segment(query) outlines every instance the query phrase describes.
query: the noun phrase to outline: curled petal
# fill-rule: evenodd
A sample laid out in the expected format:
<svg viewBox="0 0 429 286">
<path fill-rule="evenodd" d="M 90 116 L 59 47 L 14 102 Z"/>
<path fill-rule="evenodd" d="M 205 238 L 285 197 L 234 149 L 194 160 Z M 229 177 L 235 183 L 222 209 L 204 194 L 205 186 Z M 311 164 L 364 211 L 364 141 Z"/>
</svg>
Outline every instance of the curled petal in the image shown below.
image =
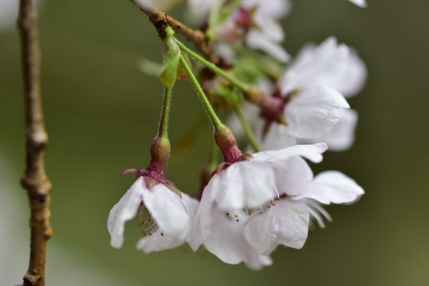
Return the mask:
<svg viewBox="0 0 429 286">
<path fill-rule="evenodd" d="M 336 203 L 336 204 L 352 202 L 356 200 L 360 196 L 364 194 L 364 190 L 352 179 L 348 177 L 340 172 L 336 171 L 325 171 L 316 176 L 313 181 L 309 186 L 307 190 L 299 196 L 296 197 L 296 199 L 303 198 L 311 198 L 325 204 Z"/>
<path fill-rule="evenodd" d="M 125 222 L 132 219 L 137 213 L 138 208 L 142 201 L 144 193 L 148 192 L 143 177 L 140 177 L 131 187 L 118 203 L 114 206 L 110 212 L 108 219 L 108 230 L 111 236 L 111 246 L 116 248 L 120 248 L 123 243 L 123 238 L 124 228 Z"/>
<path fill-rule="evenodd" d="M 327 145 L 324 143 L 316 143 L 318 144 L 306 145 L 298 145 L 287 148 L 282 149 L 273 151 L 264 151 L 253 154 L 253 162 L 270 163 L 277 163 L 279 167 L 284 166 L 284 162 L 288 160 L 292 159 L 296 157 L 303 157 L 315 163 L 318 163 L 322 161 L 323 157 L 321 154 L 327 150 Z"/>
</svg>

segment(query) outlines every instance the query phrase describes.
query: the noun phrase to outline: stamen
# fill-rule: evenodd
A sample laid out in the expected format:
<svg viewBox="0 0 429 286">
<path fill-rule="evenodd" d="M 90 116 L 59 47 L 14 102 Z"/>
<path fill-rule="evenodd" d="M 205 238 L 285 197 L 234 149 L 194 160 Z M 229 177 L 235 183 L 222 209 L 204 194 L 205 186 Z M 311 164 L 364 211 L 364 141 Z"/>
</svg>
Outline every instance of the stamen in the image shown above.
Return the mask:
<svg viewBox="0 0 429 286">
<path fill-rule="evenodd" d="M 138 209 L 139 217 L 139 224 L 137 225 L 142 226 L 144 224 L 143 217 L 144 205 L 142 201 Z"/>
<path fill-rule="evenodd" d="M 323 219 L 319 216 L 320 215 L 311 208 L 308 208 L 309 211 L 311 216 L 317 221 L 320 228 L 322 229 L 326 228 L 325 223 L 324 225 Z"/>
<path fill-rule="evenodd" d="M 330 222 L 334 221 L 333 220 L 332 217 L 328 214 L 326 210 L 323 209 L 318 203 L 311 200 L 306 200 L 306 203 L 315 209 L 319 212 Z"/>
<path fill-rule="evenodd" d="M 151 225 L 147 228 L 143 231 L 145 232 L 152 228 L 156 225 L 156 221 L 155 221 L 151 224 L 153 225 Z"/>
<path fill-rule="evenodd" d="M 273 184 L 273 185 L 277 195 L 277 199 L 279 200 L 280 198 L 278 190 L 274 183 Z"/>
</svg>

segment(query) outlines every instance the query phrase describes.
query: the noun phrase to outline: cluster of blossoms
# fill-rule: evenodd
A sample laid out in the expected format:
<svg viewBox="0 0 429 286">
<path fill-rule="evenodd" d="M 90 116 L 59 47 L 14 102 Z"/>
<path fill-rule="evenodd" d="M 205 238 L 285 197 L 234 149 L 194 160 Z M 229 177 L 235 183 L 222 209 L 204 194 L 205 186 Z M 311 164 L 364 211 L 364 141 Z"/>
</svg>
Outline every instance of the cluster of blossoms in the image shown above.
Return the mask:
<svg viewBox="0 0 429 286">
<path fill-rule="evenodd" d="M 163 63 L 158 74 L 165 87 L 164 100 L 158 135 L 152 142 L 150 164 L 145 170 L 129 169 L 123 173 L 135 173 L 139 178 L 110 212 L 108 223 L 112 247 L 122 247 L 125 222 L 139 215 L 139 224 L 144 227 L 142 238 L 136 247 L 147 253 L 176 247 L 187 242 L 195 252 L 201 245 L 224 262 L 232 264 L 243 262 L 254 270 L 273 263 L 269 255 L 279 245 L 301 249 L 307 239 L 309 227 L 315 222 L 321 227 L 325 227 L 324 220 L 332 220 L 321 205 L 348 203 L 356 201 L 365 192 L 354 180 L 337 171 L 326 171 L 314 176 L 306 160 L 316 163 L 322 162 L 322 154 L 328 149 L 338 151 L 347 149 L 353 144 L 357 115 L 350 107 L 346 99 L 357 94 L 364 85 L 366 78 L 366 67 L 354 50 L 331 37 L 319 45 L 307 44 L 293 61 L 280 44 L 283 39 L 283 31 L 277 21 L 291 11 L 291 6 L 288 0 L 263 1 L 259 0 L 227 1 L 187 1 L 194 21 L 199 21 L 211 50 L 216 52 L 220 60 L 214 64 L 189 49 L 175 38 L 167 20 L 153 17 L 157 10 L 149 6 L 147 2 L 135 0 L 136 4 L 147 14 L 156 27 L 161 39 Z M 223 162 L 216 162 L 216 154 L 211 154 L 203 173 L 202 185 L 199 192 L 192 197 L 178 190 L 174 184 L 165 178 L 166 165 L 170 154 L 170 145 L 167 134 L 167 123 L 172 89 L 177 79 L 189 79 L 194 86 L 211 120 L 214 130 L 214 141 L 222 154 Z M 213 105 L 228 111 L 235 111 L 236 117 L 230 116 L 226 121 L 237 136 L 246 135 L 252 152 L 241 152 L 232 131 L 224 125 L 214 111 Z M 187 55 L 202 63 L 203 67 L 197 70 L 199 83 L 189 65 L 190 61 Z M 357 5 L 364 7 L 365 1 L 349 0 Z"/>
</svg>

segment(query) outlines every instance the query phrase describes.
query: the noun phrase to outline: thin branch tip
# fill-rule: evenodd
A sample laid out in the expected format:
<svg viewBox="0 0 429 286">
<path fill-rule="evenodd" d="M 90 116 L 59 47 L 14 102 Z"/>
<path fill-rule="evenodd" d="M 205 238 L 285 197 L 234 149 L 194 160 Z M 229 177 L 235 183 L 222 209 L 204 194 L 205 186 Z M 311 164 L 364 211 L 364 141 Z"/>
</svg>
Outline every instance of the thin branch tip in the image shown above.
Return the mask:
<svg viewBox="0 0 429 286">
<path fill-rule="evenodd" d="M 206 36 L 203 32 L 198 30 L 194 30 L 154 7 L 149 5 L 142 0 L 129 0 L 133 3 L 142 11 L 146 14 L 151 22 L 157 27 L 157 23 L 161 21 L 167 21 L 168 25 L 170 25 L 176 33 L 183 35 L 188 41 L 192 42 L 195 46 L 202 54 L 206 59 L 215 64 L 219 64 L 221 62 L 221 58 L 217 55 L 212 52 L 208 45 L 208 41 Z"/>
</svg>

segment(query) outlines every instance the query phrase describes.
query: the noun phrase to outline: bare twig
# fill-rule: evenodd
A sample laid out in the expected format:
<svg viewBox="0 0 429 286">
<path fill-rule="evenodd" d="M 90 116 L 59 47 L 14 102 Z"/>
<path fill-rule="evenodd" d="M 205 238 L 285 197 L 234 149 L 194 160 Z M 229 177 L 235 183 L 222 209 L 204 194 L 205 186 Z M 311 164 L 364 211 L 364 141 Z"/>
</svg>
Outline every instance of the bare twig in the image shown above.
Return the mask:
<svg viewBox="0 0 429 286">
<path fill-rule="evenodd" d="M 24 286 L 45 286 L 45 280 L 46 245 L 48 240 L 52 235 L 52 231 L 49 223 L 50 211 L 50 196 L 51 184 L 46 175 L 44 167 L 44 150 L 47 144 L 48 138 L 44 125 L 40 88 L 40 51 L 35 8 L 32 0 L 20 0 L 20 7 L 18 23 L 21 36 L 22 54 L 23 72 L 25 95 L 25 106 L 26 168 L 21 181 L 22 186 L 26 189 L 29 199 L 31 212 L 30 223 L 31 232 L 30 255 L 29 267 L 24 278 Z"/>
<path fill-rule="evenodd" d="M 163 21 L 166 20 L 170 26 L 174 29 L 174 31 L 181 34 L 187 38 L 187 40 L 191 41 L 202 54 L 206 59 L 215 64 L 220 64 L 220 58 L 215 54 L 211 51 L 207 44 L 207 40 L 205 34 L 200 31 L 196 31 L 181 23 L 159 10 L 154 7 L 150 6 L 143 0 L 131 0 L 134 4 L 148 16 L 150 21 L 157 27 L 158 24 Z"/>
</svg>

